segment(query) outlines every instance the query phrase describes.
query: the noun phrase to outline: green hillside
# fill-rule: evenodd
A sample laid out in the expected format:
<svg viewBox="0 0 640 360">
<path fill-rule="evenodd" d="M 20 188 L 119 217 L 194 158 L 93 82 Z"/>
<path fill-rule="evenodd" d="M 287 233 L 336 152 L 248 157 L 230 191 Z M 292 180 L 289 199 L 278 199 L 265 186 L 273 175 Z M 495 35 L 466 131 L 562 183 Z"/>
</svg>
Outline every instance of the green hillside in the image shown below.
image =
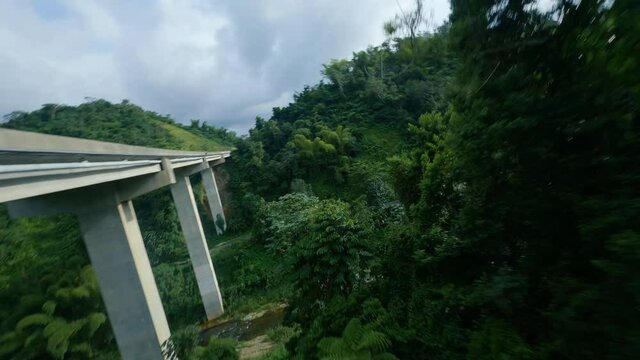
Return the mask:
<svg viewBox="0 0 640 360">
<path fill-rule="evenodd" d="M 225 140 L 210 138 L 195 134 L 178 125 L 153 119 L 152 122 L 164 129 L 180 144 L 178 148 L 185 150 L 196 150 L 215 151 L 232 150 L 232 144 L 227 143 Z"/>
<path fill-rule="evenodd" d="M 52 104 L 43 105 L 41 109 L 31 112 L 14 112 L 8 116 L 8 121 L 2 127 L 60 135 L 77 137 L 135 145 L 188 150 L 222 151 L 232 149 L 235 136 L 223 129 L 219 129 L 205 124 L 188 127 L 175 123 L 171 118 L 143 109 L 126 101 L 119 104 L 112 104 L 104 100 L 98 100 L 75 106 L 71 106 Z M 202 131 L 206 131 L 206 136 L 202 135 Z"/>
</svg>

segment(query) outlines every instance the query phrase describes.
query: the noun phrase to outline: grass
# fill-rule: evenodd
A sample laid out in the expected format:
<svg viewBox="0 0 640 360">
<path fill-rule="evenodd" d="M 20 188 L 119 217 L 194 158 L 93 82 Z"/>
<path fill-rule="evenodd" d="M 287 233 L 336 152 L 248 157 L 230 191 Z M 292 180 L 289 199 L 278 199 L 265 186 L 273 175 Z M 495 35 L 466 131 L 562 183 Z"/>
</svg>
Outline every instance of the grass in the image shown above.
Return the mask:
<svg viewBox="0 0 640 360">
<path fill-rule="evenodd" d="M 210 240 L 211 251 L 217 250 L 221 250 L 229 246 L 238 245 L 251 239 L 251 232 L 235 233 L 230 233 L 229 232 L 213 237 L 211 241 Z"/>
<path fill-rule="evenodd" d="M 281 360 L 290 359 L 291 357 L 287 350 L 286 349 L 284 344 L 278 344 L 273 347 L 268 353 L 261 356 L 257 358 L 254 358 L 254 360 Z"/>
<path fill-rule="evenodd" d="M 220 151 L 231 150 L 233 147 L 229 145 L 223 144 L 215 140 L 203 137 L 192 133 L 176 125 L 170 124 L 165 122 L 154 120 L 154 123 L 168 131 L 171 135 L 173 137 L 179 140 L 182 144 L 184 150 L 189 150 L 196 151 L 200 150 L 207 151 Z"/>
</svg>

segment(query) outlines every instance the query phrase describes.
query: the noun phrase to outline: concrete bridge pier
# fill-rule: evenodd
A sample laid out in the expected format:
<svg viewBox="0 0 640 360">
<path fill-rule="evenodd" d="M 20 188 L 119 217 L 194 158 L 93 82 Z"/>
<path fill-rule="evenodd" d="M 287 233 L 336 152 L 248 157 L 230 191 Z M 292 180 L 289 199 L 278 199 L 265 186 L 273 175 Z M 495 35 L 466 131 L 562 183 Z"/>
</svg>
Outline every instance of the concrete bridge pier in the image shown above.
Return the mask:
<svg viewBox="0 0 640 360">
<path fill-rule="evenodd" d="M 176 175 L 176 183 L 171 186 L 171 191 L 175 204 L 179 219 L 193 267 L 207 317 L 210 320 L 218 317 L 224 313 L 222 300 L 215 272 L 194 197 L 190 180 L 188 175 Z"/>
<path fill-rule="evenodd" d="M 163 359 L 161 344 L 170 337 L 170 331 L 136 217 L 132 202 L 128 201 L 116 203 L 116 193 L 104 194 L 90 205 L 78 210 L 78 214 L 85 244 L 99 284 L 111 325 L 123 359 Z M 96 193 L 89 195 L 95 199 Z"/>
<path fill-rule="evenodd" d="M 212 168 L 208 168 L 201 171 L 202 182 L 203 184 L 214 223 L 215 223 L 216 233 L 220 236 L 226 229 L 226 221 L 217 186 L 214 173 Z M 219 216 L 222 220 L 222 227 L 219 226 L 218 221 Z"/>
<path fill-rule="evenodd" d="M 132 202 L 122 194 L 114 184 L 109 183 L 95 186 L 54 193 L 10 202 L 8 207 L 10 215 L 15 218 L 72 213 L 76 215 L 79 221 L 85 245 L 95 272 L 112 329 L 123 359 L 163 360 L 162 345 L 170 336 L 170 331 Z"/>
</svg>

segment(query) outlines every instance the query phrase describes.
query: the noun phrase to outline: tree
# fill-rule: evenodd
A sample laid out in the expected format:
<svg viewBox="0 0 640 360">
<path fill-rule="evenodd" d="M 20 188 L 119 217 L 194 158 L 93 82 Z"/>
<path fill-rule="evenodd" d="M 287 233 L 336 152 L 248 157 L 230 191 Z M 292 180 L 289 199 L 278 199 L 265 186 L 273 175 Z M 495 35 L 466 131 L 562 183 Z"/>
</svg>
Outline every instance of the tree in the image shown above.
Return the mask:
<svg viewBox="0 0 640 360">
<path fill-rule="evenodd" d="M 384 334 L 370 329 L 362 325 L 359 319 L 353 318 L 347 325 L 344 330 L 341 338 L 332 337 L 324 338 L 318 343 L 319 355 L 318 357 L 323 360 L 337 359 L 370 360 L 393 360 L 398 358 L 385 351 L 390 347 L 391 343 Z"/>
<path fill-rule="evenodd" d="M 322 74 L 329 79 L 332 83 L 338 87 L 340 92 L 342 96 L 345 96 L 344 88 L 349 78 L 349 74 L 352 69 L 350 63 L 346 60 L 342 60 L 332 59 L 328 65 L 323 65 Z"/>
<path fill-rule="evenodd" d="M 622 247 L 631 253 L 640 241 L 637 222 L 631 219 L 639 213 L 627 202 L 639 198 L 638 185 L 640 174 L 632 166 L 640 145 L 636 138 L 623 135 L 639 131 L 635 101 L 639 98 L 635 66 L 614 68 L 604 64 L 637 63 L 629 50 L 639 43 L 637 28 L 638 7 L 629 2 L 561 1 L 551 15 L 540 14 L 528 1 L 453 0 L 452 5 L 452 40 L 464 59 L 453 94 L 451 116 L 434 156 L 424 149 L 420 223 L 426 234 L 412 245 L 419 271 L 440 294 L 437 302 L 449 309 L 449 316 L 459 318 L 458 333 L 469 331 L 470 359 L 492 347 L 495 357 L 568 358 L 627 358 L 639 350 L 632 339 L 637 332 L 637 291 L 619 272 L 615 276 L 605 264 L 611 261 L 630 272 L 635 270 L 620 256 Z M 441 334 L 449 327 L 432 320 L 426 323 L 436 326 Z"/>
<path fill-rule="evenodd" d="M 276 201 L 265 204 L 261 212 L 258 235 L 265 242 L 265 246 L 275 255 L 283 258 L 281 270 L 292 282 L 297 294 L 293 300 L 292 308 L 300 313 L 304 319 L 311 319 L 320 304 L 336 296 L 348 297 L 363 280 L 366 259 L 370 256 L 365 238 L 371 226 L 363 216 L 357 216 L 348 204 L 337 200 L 320 200 L 302 193 L 287 194 Z"/>
<path fill-rule="evenodd" d="M 405 36 L 409 38 L 412 50 L 416 48 L 416 40 L 420 34 L 420 30 L 423 26 L 428 25 L 428 18 L 424 8 L 423 0 L 415 0 L 415 8 L 407 12 L 405 12 L 398 3 L 400 10 L 400 14 L 397 14 L 393 20 L 385 22 L 383 29 L 388 37 L 400 31 L 403 31 Z"/>
<path fill-rule="evenodd" d="M 365 240 L 366 233 L 369 225 L 354 216 L 348 204 L 335 200 L 323 200 L 308 210 L 306 225 L 309 230 L 306 236 L 300 239 L 293 247 L 291 252 L 292 264 L 290 269 L 293 280 L 294 288 L 298 289 L 299 294 L 297 305 L 306 308 L 314 308 L 318 302 L 325 301 L 337 295 L 348 296 L 362 280 L 365 262 L 369 254 Z"/>
<path fill-rule="evenodd" d="M 342 125 L 338 125 L 335 130 L 325 129 L 320 132 L 320 136 L 324 142 L 332 145 L 336 150 L 338 154 L 344 154 L 347 146 L 351 140 L 351 136 L 348 128 Z"/>
</svg>

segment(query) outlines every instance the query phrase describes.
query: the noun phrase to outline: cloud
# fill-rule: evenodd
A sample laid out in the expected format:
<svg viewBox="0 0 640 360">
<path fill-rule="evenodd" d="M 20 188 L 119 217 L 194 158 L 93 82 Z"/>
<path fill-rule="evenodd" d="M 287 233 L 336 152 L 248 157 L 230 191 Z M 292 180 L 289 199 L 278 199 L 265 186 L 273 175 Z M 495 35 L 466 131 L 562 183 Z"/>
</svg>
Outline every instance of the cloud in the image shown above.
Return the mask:
<svg viewBox="0 0 640 360">
<path fill-rule="evenodd" d="M 96 0 L 5 0 L 0 3 L 0 110 L 2 114 L 17 110 L 31 111 L 46 103 L 78 104 L 88 96 L 118 102 L 124 98 L 160 114 L 171 114 L 177 121 L 186 122 L 196 118 L 241 132 L 252 126 L 256 115 L 269 118 L 272 107 L 285 105 L 291 101 L 293 93 L 319 81 L 321 65 L 333 58 L 349 57 L 352 52 L 383 42 L 382 23 L 398 12 L 398 3 L 405 9 L 410 8 L 412 1 L 378 0 L 270 0 L 235 0 L 221 1 L 187 0 L 100 1 Z M 440 24 L 449 13 L 448 0 L 426 0 L 426 6 L 434 9 L 434 21 Z"/>
</svg>

